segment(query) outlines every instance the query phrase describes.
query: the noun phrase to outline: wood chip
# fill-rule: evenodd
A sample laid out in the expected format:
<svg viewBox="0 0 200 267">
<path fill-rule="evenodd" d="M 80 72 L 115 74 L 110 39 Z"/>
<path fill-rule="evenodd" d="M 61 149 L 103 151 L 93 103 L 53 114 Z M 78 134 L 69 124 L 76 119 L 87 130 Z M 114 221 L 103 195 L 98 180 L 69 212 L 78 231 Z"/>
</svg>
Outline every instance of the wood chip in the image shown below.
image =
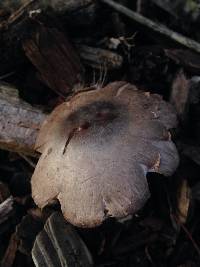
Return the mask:
<svg viewBox="0 0 200 267">
<path fill-rule="evenodd" d="M 83 266 L 85 267 L 89 267 L 93 266 L 93 262 L 89 251 L 84 243 L 79 236 L 74 227 L 66 222 L 60 213 L 56 212 L 50 216 L 46 223 L 43 231 L 37 236 L 32 252 L 32 257 L 36 267 L 58 267 L 65 266 L 72 267 L 76 266 L 79 267 Z"/>
</svg>

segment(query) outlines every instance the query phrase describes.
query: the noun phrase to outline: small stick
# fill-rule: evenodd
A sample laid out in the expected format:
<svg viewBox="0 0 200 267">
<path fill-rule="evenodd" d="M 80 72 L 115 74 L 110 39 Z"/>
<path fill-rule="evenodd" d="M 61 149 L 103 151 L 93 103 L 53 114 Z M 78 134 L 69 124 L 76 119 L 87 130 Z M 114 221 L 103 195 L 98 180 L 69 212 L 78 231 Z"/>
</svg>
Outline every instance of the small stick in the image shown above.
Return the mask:
<svg viewBox="0 0 200 267">
<path fill-rule="evenodd" d="M 163 35 L 168 38 L 185 47 L 191 49 L 196 52 L 200 53 L 200 43 L 197 42 L 191 39 L 186 37 L 183 35 L 173 31 L 168 28 L 164 25 L 155 22 L 133 11 L 122 5 L 117 3 L 112 0 L 99 0 L 102 2 L 108 5 L 114 9 L 115 10 L 123 14 L 141 25 L 153 31 Z"/>
<path fill-rule="evenodd" d="M 36 165 L 30 158 L 23 153 L 18 153 L 31 167 L 35 169 Z"/>
<path fill-rule="evenodd" d="M 10 197 L 5 200 L 5 201 L 0 204 L 0 224 L 7 220 L 11 214 L 13 210 L 13 198 L 11 195 Z"/>
<path fill-rule="evenodd" d="M 172 214 L 171 214 L 174 219 L 175 220 L 178 225 L 179 223 L 179 225 L 183 230 L 188 238 L 191 242 L 194 248 L 200 257 L 200 249 L 198 245 L 194 239 L 193 238 L 191 234 L 188 229 L 184 226 L 185 225 L 181 223 L 179 219 L 178 219 L 176 215 Z"/>
</svg>

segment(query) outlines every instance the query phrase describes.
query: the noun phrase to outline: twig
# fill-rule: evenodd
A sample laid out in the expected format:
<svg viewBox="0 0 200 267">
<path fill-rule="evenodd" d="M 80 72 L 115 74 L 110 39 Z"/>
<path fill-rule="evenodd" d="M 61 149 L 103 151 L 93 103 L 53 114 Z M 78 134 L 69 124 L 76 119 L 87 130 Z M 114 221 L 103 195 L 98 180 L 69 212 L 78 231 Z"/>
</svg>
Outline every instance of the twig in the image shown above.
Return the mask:
<svg viewBox="0 0 200 267">
<path fill-rule="evenodd" d="M 29 165 L 35 169 L 36 165 L 29 157 L 22 153 L 18 153 Z"/>
<path fill-rule="evenodd" d="M 99 0 L 102 2 L 108 5 L 117 11 L 123 14 L 141 25 L 153 31 L 163 35 L 181 45 L 200 53 L 200 43 L 197 42 L 191 39 L 186 37 L 183 35 L 173 31 L 168 28 L 164 25 L 155 22 L 121 5 L 117 3 L 112 0 Z"/>
<path fill-rule="evenodd" d="M 188 230 L 180 221 L 177 217 L 176 215 L 172 214 L 172 216 L 175 220 L 180 226 L 183 230 L 188 238 L 191 242 L 193 246 L 200 257 L 200 249 L 198 245 L 194 239 L 193 238 L 191 234 Z"/>
<path fill-rule="evenodd" d="M 0 76 L 0 80 L 6 79 L 7 78 L 15 74 L 15 72 L 13 71 L 11 72 L 10 72 Z"/>
<path fill-rule="evenodd" d="M 0 204 L 0 224 L 7 220 L 8 218 L 11 214 L 13 210 L 13 198 L 12 196 L 8 198 L 4 201 L 4 202 Z"/>
</svg>

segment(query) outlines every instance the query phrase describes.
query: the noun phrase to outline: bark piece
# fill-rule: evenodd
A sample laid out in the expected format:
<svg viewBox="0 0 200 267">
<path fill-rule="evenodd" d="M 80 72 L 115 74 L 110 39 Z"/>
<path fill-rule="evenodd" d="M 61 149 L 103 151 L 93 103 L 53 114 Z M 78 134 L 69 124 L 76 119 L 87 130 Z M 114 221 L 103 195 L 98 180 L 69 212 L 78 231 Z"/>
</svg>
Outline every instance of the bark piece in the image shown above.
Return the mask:
<svg viewBox="0 0 200 267">
<path fill-rule="evenodd" d="M 179 117 L 182 121 L 186 121 L 188 115 L 190 100 L 189 101 L 190 85 L 189 80 L 187 79 L 182 71 L 180 71 L 177 75 L 174 81 L 173 81 L 171 93 L 170 102 L 175 106 L 177 113 Z"/>
<path fill-rule="evenodd" d="M 41 124 L 46 117 L 45 113 L 38 109 L 33 107 L 25 102 L 19 99 L 17 90 L 14 88 L 8 85 L 1 84 L 0 87 L 0 148 L 3 149 L 19 152 L 35 156 L 37 154 L 34 150 L 34 146 L 37 135 Z"/>
<path fill-rule="evenodd" d="M 191 197 L 191 192 L 190 188 L 186 179 L 182 179 L 180 184 L 179 187 L 177 197 L 177 217 L 182 224 L 186 223 L 188 215 L 190 203 Z"/>
<path fill-rule="evenodd" d="M 11 237 L 10 240 L 8 247 L 4 256 L 1 262 L 1 267 L 12 267 L 15 259 L 19 243 L 19 239 L 17 237 L 15 232 Z"/>
<path fill-rule="evenodd" d="M 63 33 L 59 31 L 55 28 L 49 28 L 44 26 L 38 25 L 37 30 L 32 34 L 31 38 L 24 41 L 23 43 L 23 47 L 26 55 L 40 73 L 42 79 L 46 84 L 49 87 L 62 96 L 65 96 L 71 92 L 73 87 L 77 84 L 81 83 L 83 80 L 82 76 L 83 72 L 83 68 L 77 55 L 72 47 Z"/>
<path fill-rule="evenodd" d="M 26 0 L 19 0 L 17 1 L 0 1 L 0 7 L 6 9 L 12 13 L 9 18 L 0 23 L 0 55 L 1 59 L 0 68 L 0 76 L 6 75 L 8 73 L 12 72 L 20 66 L 26 62 L 22 47 L 22 40 L 33 31 L 34 25 L 38 18 L 44 19 L 47 15 L 51 17 L 46 20 L 48 24 L 52 24 L 55 26 L 54 22 L 52 23 L 52 17 L 55 21 L 55 17 L 66 13 L 69 18 L 69 21 L 80 21 L 79 11 L 83 13 L 89 9 L 88 17 L 94 16 L 95 12 L 95 8 L 91 8 L 91 6 L 95 6 L 94 0 L 74 0 L 66 1 L 62 0 L 58 1 L 54 0 L 50 1 Z M 56 44 L 56 48 L 60 51 L 54 51 L 53 53 L 57 54 L 58 52 L 63 53 L 66 57 L 60 59 L 62 63 L 62 61 L 70 56 L 71 50 L 70 48 L 68 57 L 64 53 L 64 51 L 61 51 L 61 44 Z M 60 36 L 62 37 L 56 36 L 54 37 L 61 38 L 60 41 L 64 41 L 63 47 L 67 42 L 67 48 L 63 49 L 65 50 L 69 49 L 68 44 L 66 37 Z M 82 20 L 87 20 L 87 15 L 83 18 Z M 43 24 L 44 23 L 40 21 L 39 24 Z M 74 57 L 74 51 L 71 56 Z M 79 16 L 79 20 L 75 19 Z M 51 44 L 47 43 L 47 47 Z M 81 25 L 84 24 L 80 22 Z M 56 42 L 56 39 L 53 41 Z M 70 17 L 72 14 L 72 18 Z"/>
<path fill-rule="evenodd" d="M 177 125 L 176 114 L 171 106 L 156 95 L 152 95 L 140 91 L 133 85 L 123 82 L 116 82 L 108 85 L 106 87 L 79 93 L 66 102 L 56 108 L 44 123 L 37 139 L 36 149 L 42 153 L 32 178 L 32 195 L 38 207 L 43 207 L 56 197 L 59 201 L 65 218 L 73 224 L 82 227 L 94 227 L 102 223 L 106 218 L 111 217 L 121 218 L 133 213 L 142 208 L 150 194 L 145 174 L 150 171 L 158 172 L 170 176 L 175 170 L 178 164 L 178 156 L 175 146 L 170 139 L 168 129 Z"/>
<path fill-rule="evenodd" d="M 187 49 L 165 49 L 165 54 L 174 61 L 182 67 L 183 67 L 187 70 L 196 74 L 200 74 L 200 55 L 191 51 Z"/>
<path fill-rule="evenodd" d="M 32 252 L 32 257 L 34 262 L 36 266 L 41 267 L 56 267 L 67 266 L 71 267 L 75 266 L 79 267 L 83 266 L 86 267 L 93 266 L 91 255 L 86 246 L 77 233 L 75 229 L 72 225 L 67 224 L 61 214 L 56 212 L 50 216 L 46 223 L 43 231 L 37 236 Z"/>
<path fill-rule="evenodd" d="M 67 0 L 69 1 L 61 0 L 49 0 L 51 1 L 45 0 L 17 0 L 13 1 L 4 1 L 0 2 L 0 8 L 13 14 L 11 16 L 8 20 L 9 25 L 12 22 L 16 19 L 18 19 L 25 13 L 36 10 L 46 11 L 50 8 L 52 11 L 60 14 L 67 13 L 75 12 L 81 9 L 87 8 L 89 6 L 93 4 L 94 4 L 94 0 Z"/>
<path fill-rule="evenodd" d="M 28 214 L 29 215 L 24 216 L 21 221 L 16 227 L 16 234 L 18 238 L 19 242 L 18 250 L 22 253 L 28 256 L 30 256 L 33 245 L 34 242 L 37 234 L 42 230 L 43 226 L 43 224 L 41 220 L 33 218 L 34 217 Z M 30 230 L 31 228 L 31 232 Z"/>
<path fill-rule="evenodd" d="M 107 70 L 117 69 L 121 67 L 123 62 L 123 60 L 122 56 L 118 55 L 117 53 L 111 52 L 111 51 L 99 48 L 91 47 L 84 45 L 77 45 L 77 46 L 80 56 L 86 64 L 94 68 L 100 69 L 104 68 Z"/>
</svg>

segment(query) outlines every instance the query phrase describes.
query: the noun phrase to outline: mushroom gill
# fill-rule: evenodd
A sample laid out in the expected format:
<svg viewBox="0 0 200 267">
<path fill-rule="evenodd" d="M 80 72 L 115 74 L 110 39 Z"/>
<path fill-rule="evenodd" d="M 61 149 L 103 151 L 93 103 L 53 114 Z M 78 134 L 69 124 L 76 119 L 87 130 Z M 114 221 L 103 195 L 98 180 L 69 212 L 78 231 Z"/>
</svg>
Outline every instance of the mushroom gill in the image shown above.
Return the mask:
<svg viewBox="0 0 200 267">
<path fill-rule="evenodd" d="M 32 195 L 37 205 L 42 208 L 56 197 L 60 202 L 64 217 L 72 224 L 82 227 L 94 227 L 101 224 L 106 218 L 111 217 L 121 218 L 134 213 L 144 206 L 150 194 L 146 178 L 146 173 L 152 171 L 161 173 L 165 175 L 171 175 L 177 167 L 179 160 L 176 148 L 170 138 L 169 129 L 176 127 L 177 122 L 175 113 L 172 107 L 156 94 L 151 94 L 140 91 L 133 85 L 123 82 L 114 82 L 103 88 L 79 93 L 68 101 L 58 106 L 49 116 L 41 128 L 36 144 L 36 149 L 42 153 L 32 178 Z"/>
</svg>

